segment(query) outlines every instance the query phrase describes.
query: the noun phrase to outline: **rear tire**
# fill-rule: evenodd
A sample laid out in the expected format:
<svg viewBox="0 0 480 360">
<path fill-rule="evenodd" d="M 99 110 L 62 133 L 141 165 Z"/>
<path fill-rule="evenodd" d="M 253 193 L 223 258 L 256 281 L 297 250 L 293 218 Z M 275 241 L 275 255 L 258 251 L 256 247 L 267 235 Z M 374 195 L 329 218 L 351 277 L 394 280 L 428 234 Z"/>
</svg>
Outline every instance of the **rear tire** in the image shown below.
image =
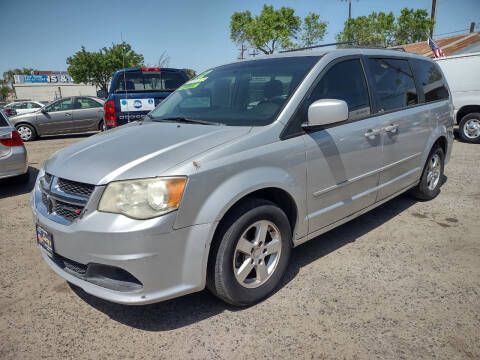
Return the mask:
<svg viewBox="0 0 480 360">
<path fill-rule="evenodd" d="M 436 145 L 431 151 L 428 157 L 422 173 L 422 176 L 418 185 L 410 191 L 410 194 L 417 199 L 425 201 L 427 200 L 431 200 L 437 196 L 440 192 L 440 188 L 442 184 L 444 171 L 444 163 L 445 155 L 442 148 L 440 146 Z"/>
<path fill-rule="evenodd" d="M 103 132 L 106 131 L 106 126 L 104 120 L 102 120 L 99 124 L 99 131 Z"/>
<path fill-rule="evenodd" d="M 473 143 L 480 143 L 480 113 L 471 113 L 464 116 L 461 120 L 459 124 L 459 134 L 462 140 L 466 142 Z"/>
<path fill-rule="evenodd" d="M 275 204 L 266 200 L 253 198 L 243 202 L 224 219 L 213 242 L 210 254 L 207 275 L 207 287 L 215 295 L 229 304 L 240 306 L 246 306 L 256 303 L 272 293 L 279 284 L 287 268 L 291 251 L 291 239 L 292 235 L 289 220 L 283 211 Z"/>
<path fill-rule="evenodd" d="M 31 125 L 25 124 L 20 124 L 16 126 L 16 128 L 20 135 L 22 139 L 22 141 L 26 142 L 35 140 L 37 136 L 35 129 Z"/>
</svg>

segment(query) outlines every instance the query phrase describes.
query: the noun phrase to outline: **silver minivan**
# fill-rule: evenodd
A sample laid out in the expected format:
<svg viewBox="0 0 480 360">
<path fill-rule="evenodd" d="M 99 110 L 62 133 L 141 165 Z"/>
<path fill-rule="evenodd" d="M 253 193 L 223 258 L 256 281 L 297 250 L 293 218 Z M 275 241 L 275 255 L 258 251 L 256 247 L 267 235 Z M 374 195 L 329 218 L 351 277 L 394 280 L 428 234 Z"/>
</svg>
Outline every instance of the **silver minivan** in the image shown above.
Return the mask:
<svg viewBox="0 0 480 360">
<path fill-rule="evenodd" d="M 278 286 L 288 265 L 291 249 L 330 230 L 407 191 L 419 199 L 430 200 L 439 195 L 445 165 L 450 156 L 453 140 L 453 111 L 448 87 L 437 64 L 427 58 L 391 50 L 357 49 L 294 52 L 237 62 L 210 69 L 180 87 L 140 122 L 135 122 L 88 138 L 54 154 L 40 170 L 31 198 L 38 242 L 43 259 L 57 274 L 91 294 L 117 303 L 130 304 L 152 303 L 208 288 L 220 298 L 233 305 L 249 305 L 266 297 Z"/>
</svg>

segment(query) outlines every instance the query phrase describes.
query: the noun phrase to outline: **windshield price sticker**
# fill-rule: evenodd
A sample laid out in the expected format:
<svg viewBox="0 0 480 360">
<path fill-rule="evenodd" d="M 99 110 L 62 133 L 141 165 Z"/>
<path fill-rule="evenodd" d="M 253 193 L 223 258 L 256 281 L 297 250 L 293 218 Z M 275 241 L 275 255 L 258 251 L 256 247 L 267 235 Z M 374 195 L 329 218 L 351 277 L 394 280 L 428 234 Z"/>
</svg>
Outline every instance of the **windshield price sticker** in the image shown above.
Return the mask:
<svg viewBox="0 0 480 360">
<path fill-rule="evenodd" d="M 209 74 L 209 73 L 213 71 L 214 70 L 208 70 L 187 82 L 185 84 L 178 88 L 178 90 L 191 89 L 196 87 L 202 82 L 208 79 L 209 78 L 205 76 Z"/>
</svg>

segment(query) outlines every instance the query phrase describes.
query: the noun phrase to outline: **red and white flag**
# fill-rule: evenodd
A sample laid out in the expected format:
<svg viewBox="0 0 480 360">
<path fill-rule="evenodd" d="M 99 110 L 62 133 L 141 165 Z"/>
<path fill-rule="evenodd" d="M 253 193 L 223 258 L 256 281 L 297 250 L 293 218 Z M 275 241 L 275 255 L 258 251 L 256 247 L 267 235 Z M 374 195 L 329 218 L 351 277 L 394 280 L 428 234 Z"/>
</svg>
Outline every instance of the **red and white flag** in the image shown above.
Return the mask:
<svg viewBox="0 0 480 360">
<path fill-rule="evenodd" d="M 434 40 L 429 37 L 428 39 L 428 43 L 434 54 L 435 58 L 438 58 L 445 57 L 444 53 L 443 52 L 439 46 L 434 42 Z"/>
</svg>

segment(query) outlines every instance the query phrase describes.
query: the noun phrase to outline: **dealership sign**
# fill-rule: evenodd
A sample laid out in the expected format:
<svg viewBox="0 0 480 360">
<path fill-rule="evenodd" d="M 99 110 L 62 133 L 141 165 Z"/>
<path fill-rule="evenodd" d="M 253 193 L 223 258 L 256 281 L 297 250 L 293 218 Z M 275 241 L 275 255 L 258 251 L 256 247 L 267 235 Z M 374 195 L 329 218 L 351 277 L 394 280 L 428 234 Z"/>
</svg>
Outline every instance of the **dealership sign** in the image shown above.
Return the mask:
<svg viewBox="0 0 480 360">
<path fill-rule="evenodd" d="M 25 83 L 73 83 L 73 79 L 66 73 L 61 72 L 57 73 L 35 75 L 14 75 L 15 81 L 16 84 Z"/>
</svg>

